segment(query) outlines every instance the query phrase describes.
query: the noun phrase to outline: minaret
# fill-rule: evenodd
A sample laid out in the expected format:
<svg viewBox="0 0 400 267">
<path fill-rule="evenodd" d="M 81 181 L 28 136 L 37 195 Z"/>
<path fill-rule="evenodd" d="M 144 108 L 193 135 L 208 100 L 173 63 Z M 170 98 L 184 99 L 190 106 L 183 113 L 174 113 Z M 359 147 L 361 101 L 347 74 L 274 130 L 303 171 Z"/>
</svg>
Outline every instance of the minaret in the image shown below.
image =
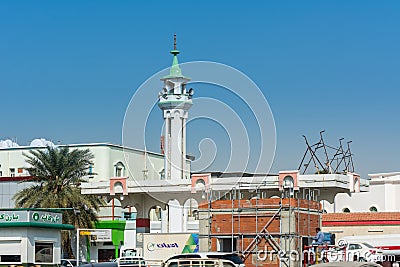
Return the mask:
<svg viewBox="0 0 400 267">
<path fill-rule="evenodd" d="M 185 174 L 188 170 L 186 168 L 186 123 L 188 116 L 188 111 L 192 105 L 192 101 L 193 89 L 186 91 L 186 84 L 190 79 L 190 78 L 183 76 L 179 65 L 177 56 L 180 52 L 176 49 L 176 33 L 174 36 L 174 49 L 169 52 L 173 55 L 173 59 L 169 74 L 161 79 L 165 83 L 161 93 L 159 93 L 159 101 L 158 105 L 163 112 L 165 122 L 164 143 L 164 152 L 165 156 L 164 163 L 165 179 L 171 180 L 186 179 Z"/>
</svg>

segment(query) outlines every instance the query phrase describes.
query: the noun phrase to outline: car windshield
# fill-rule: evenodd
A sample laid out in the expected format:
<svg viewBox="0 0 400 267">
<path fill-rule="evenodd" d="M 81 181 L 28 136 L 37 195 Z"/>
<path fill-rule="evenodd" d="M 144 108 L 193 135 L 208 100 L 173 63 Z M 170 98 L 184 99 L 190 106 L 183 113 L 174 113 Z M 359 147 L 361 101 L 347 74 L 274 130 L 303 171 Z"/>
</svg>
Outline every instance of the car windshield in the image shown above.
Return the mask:
<svg viewBox="0 0 400 267">
<path fill-rule="evenodd" d="M 71 266 L 76 266 L 76 260 L 62 260 L 61 264 L 64 266 L 67 266 L 69 263 L 73 265 Z M 82 261 L 79 261 L 79 265 L 82 265 Z"/>
<path fill-rule="evenodd" d="M 374 247 L 370 244 L 365 242 L 361 243 L 364 244 L 366 247 L 371 248 L 376 248 Z"/>
<path fill-rule="evenodd" d="M 235 263 L 236 264 L 243 264 L 243 262 L 241 258 L 236 254 L 208 254 L 207 257 L 210 258 L 224 259 L 229 260 Z"/>
<path fill-rule="evenodd" d="M 123 258 L 125 259 L 120 259 L 120 264 L 123 265 L 136 265 L 145 266 L 145 262 L 143 258 Z"/>
<path fill-rule="evenodd" d="M 190 258 L 201 258 L 201 256 L 196 254 L 183 254 L 181 255 L 177 255 L 169 258 L 168 261 L 175 259 Z"/>
</svg>

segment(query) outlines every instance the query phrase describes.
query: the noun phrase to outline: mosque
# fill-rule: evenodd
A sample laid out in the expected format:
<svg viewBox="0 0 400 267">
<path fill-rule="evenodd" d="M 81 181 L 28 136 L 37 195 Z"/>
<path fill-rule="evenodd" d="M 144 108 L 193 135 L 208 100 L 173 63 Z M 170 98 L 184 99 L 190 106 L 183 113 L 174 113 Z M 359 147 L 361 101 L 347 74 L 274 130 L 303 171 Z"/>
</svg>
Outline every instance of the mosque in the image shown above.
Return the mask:
<svg viewBox="0 0 400 267">
<path fill-rule="evenodd" d="M 190 169 L 191 157 L 187 156 L 186 140 L 191 138 L 186 135 L 186 124 L 190 109 L 195 104 L 194 91 L 186 88 L 191 78 L 184 76 L 178 61 L 178 52 L 175 39 L 169 74 L 161 79 L 158 105 L 162 112 L 165 123 L 163 136 L 162 153 L 150 152 L 107 143 L 74 144 L 66 145 L 72 149 L 89 149 L 95 157 L 91 171 L 97 175 L 89 174 L 87 183 L 82 184 L 82 194 L 93 194 L 106 199 L 108 204 L 102 208 L 98 215 L 100 221 L 95 227 L 112 230 L 111 241 L 92 240 L 89 250 L 91 260 L 103 260 L 103 257 L 118 256 L 121 250 L 135 248 L 144 249 L 138 234 L 145 233 L 194 233 L 199 235 L 198 247 L 199 251 L 234 251 L 243 255 L 248 266 L 259 266 L 264 264 L 257 261 L 252 252 L 266 245 L 272 248 L 286 251 L 302 247 L 307 237 L 314 235 L 314 228 L 321 225 L 321 216 L 325 211 L 320 201 L 332 203 L 338 193 L 350 193 L 368 192 L 369 181 L 354 173 L 338 174 L 302 174 L 297 170 L 284 170 L 276 174 L 224 173 L 213 172 L 207 173 L 192 173 Z M 8 208 L 15 206 L 11 197 L 25 185 L 17 182 L 27 177 L 23 153 L 33 149 L 44 149 L 37 144 L 33 146 L 21 147 L 12 146 L 0 149 L 0 186 L 2 191 L 1 207 Z"/>
</svg>

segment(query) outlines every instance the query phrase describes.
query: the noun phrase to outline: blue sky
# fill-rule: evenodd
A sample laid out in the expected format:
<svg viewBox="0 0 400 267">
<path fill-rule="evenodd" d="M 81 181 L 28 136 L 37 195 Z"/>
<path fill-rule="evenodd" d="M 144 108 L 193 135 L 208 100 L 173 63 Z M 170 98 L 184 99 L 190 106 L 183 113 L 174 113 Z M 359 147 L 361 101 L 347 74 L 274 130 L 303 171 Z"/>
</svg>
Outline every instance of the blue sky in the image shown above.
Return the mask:
<svg viewBox="0 0 400 267">
<path fill-rule="evenodd" d="M 121 130 L 125 110 L 133 93 L 147 78 L 169 65 L 173 32 L 177 33 L 181 62 L 204 60 L 220 62 L 234 67 L 246 73 L 261 89 L 268 101 L 274 115 L 277 129 L 277 151 L 272 171 L 297 168 L 305 149 L 302 134 L 307 135 L 312 141 L 317 141 L 320 130 L 326 129 L 326 140 L 334 145 L 341 136 L 352 141 L 356 170 L 364 176 L 368 173 L 399 170 L 400 132 L 399 114 L 400 82 L 400 3 L 396 1 L 361 1 L 202 1 L 196 2 L 176 1 L 0 1 L 0 65 L 1 117 L 0 139 L 17 138 L 19 144 L 25 145 L 34 138 L 42 137 L 63 143 L 104 142 L 121 143 Z M 154 140 L 153 148 L 158 149 L 158 140 Z M 189 149 L 196 149 L 189 143 Z"/>
</svg>

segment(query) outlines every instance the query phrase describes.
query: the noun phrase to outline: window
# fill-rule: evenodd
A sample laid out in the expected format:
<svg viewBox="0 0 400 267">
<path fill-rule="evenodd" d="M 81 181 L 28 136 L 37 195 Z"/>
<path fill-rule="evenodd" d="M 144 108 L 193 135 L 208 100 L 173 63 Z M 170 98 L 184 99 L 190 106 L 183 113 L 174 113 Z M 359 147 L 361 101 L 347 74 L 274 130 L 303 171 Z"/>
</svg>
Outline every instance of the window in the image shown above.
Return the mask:
<svg viewBox="0 0 400 267">
<path fill-rule="evenodd" d="M 356 249 L 356 245 L 354 244 L 349 244 L 348 249 L 349 250 L 355 250 Z"/>
<path fill-rule="evenodd" d="M 0 177 L 3 176 L 2 173 L 2 171 L 0 171 Z"/>
<path fill-rule="evenodd" d="M 370 212 L 377 212 L 378 211 L 376 207 L 375 206 L 371 206 L 369 209 Z"/>
<path fill-rule="evenodd" d="M 237 246 L 237 242 L 236 238 L 219 238 L 218 241 L 219 247 L 218 251 L 221 252 L 229 252 L 236 251 Z"/>
<path fill-rule="evenodd" d="M 123 212 L 123 215 L 124 219 L 129 220 L 135 220 L 136 218 L 136 212 Z"/>
<path fill-rule="evenodd" d="M 364 242 L 362 244 L 369 248 L 374 249 L 376 248 L 371 245 L 371 244 Z"/>
<path fill-rule="evenodd" d="M 89 171 L 88 172 L 89 178 L 93 178 L 94 176 L 93 167 L 91 164 L 89 167 Z"/>
<path fill-rule="evenodd" d="M 53 263 L 53 243 L 37 242 L 35 244 L 35 262 L 52 263 Z"/>
<path fill-rule="evenodd" d="M 0 262 L 21 262 L 21 255 L 0 255 Z"/>
<path fill-rule="evenodd" d="M 342 212 L 347 213 L 351 212 L 350 211 L 350 209 L 348 208 L 344 208 L 342 211 Z"/>
<path fill-rule="evenodd" d="M 115 177 L 123 177 L 125 174 L 125 166 L 120 162 L 118 162 L 115 166 Z"/>
<path fill-rule="evenodd" d="M 9 169 L 10 171 L 10 177 L 15 177 L 15 168 L 11 168 Z"/>
</svg>

